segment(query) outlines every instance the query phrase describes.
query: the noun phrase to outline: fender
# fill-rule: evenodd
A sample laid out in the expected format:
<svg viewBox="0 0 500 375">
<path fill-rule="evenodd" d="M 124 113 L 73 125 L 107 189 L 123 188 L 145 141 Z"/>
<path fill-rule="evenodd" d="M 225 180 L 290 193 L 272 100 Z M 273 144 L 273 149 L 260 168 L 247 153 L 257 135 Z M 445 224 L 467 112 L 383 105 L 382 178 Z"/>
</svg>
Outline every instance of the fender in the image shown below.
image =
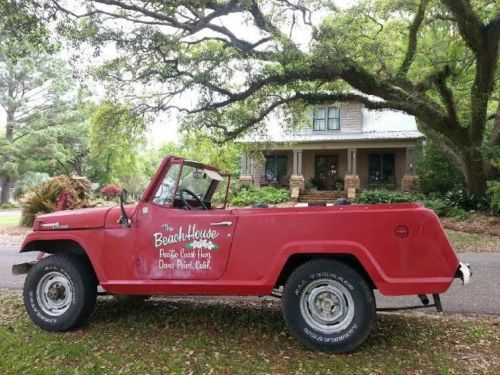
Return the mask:
<svg viewBox="0 0 500 375">
<path fill-rule="evenodd" d="M 95 230 L 90 230 L 66 231 L 38 231 L 30 233 L 25 239 L 19 252 L 22 253 L 37 251 L 50 253 L 50 251 L 45 251 L 40 247 L 47 243 L 61 241 L 72 241 L 79 245 L 83 250 L 89 259 L 100 283 L 107 281 L 104 271 L 99 262 L 96 252 L 90 252 L 86 249 L 92 248 L 96 248 L 96 245 L 102 243 L 102 230 L 99 229 Z M 81 231 L 85 232 L 85 239 L 78 235 Z"/>
<path fill-rule="evenodd" d="M 269 285 L 275 285 L 281 272 L 289 258 L 294 255 L 300 254 L 343 255 L 352 255 L 357 259 L 377 288 L 382 294 L 387 295 L 420 294 L 422 290 L 429 289 L 424 293 L 431 293 L 439 289 L 439 293 L 446 291 L 453 280 L 453 276 L 449 277 L 407 278 L 394 278 L 387 275 L 368 249 L 358 242 L 352 241 L 299 241 L 287 243 L 277 253 L 265 278 L 265 283 Z"/>
</svg>

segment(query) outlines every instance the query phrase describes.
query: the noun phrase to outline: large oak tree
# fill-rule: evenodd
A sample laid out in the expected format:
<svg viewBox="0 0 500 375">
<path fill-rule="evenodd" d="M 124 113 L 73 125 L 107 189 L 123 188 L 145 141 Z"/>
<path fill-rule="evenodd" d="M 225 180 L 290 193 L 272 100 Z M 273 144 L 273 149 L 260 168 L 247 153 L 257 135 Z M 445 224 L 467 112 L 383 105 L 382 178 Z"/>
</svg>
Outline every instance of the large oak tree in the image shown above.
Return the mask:
<svg viewBox="0 0 500 375">
<path fill-rule="evenodd" d="M 281 108 L 292 114 L 299 114 L 303 105 L 333 101 L 358 101 L 372 109 L 396 109 L 415 116 L 426 134 L 462 169 L 469 191 L 478 196 L 486 194 L 486 180 L 499 177 L 491 159 L 499 157 L 500 123 L 498 58 L 500 34 L 500 4 L 494 0 L 383 0 L 363 1 L 348 10 L 336 9 L 331 1 L 281 0 L 182 0 L 178 1 L 124 0 L 85 0 L 82 7 L 69 8 L 63 1 L 52 0 L 52 10 L 75 21 L 75 27 L 70 27 L 65 19 L 60 29 L 75 39 L 90 40 L 101 48 L 111 43 L 120 53 L 119 57 L 108 62 L 99 72 L 101 78 L 109 78 L 115 87 L 131 96 L 137 95 L 137 84 L 149 86 L 148 94 L 141 97 L 141 107 L 150 110 L 164 110 L 175 107 L 188 112 L 190 123 L 210 129 L 212 133 L 224 139 L 234 138 L 266 121 L 270 113 Z M 198 96 L 194 105 L 184 106 L 172 97 L 181 95 L 184 99 L 196 91 Z M 303 34 L 312 29 L 312 41 L 304 46 Z"/>
<path fill-rule="evenodd" d="M 0 135 L 0 175 L 2 182 L 1 189 L 0 204 L 8 202 L 10 190 L 19 174 L 20 161 L 26 158 L 26 152 L 20 146 L 20 142 L 33 133 L 53 127 L 64 121 L 69 109 L 68 102 L 72 99 L 68 94 L 72 85 L 72 74 L 64 62 L 52 55 L 55 48 L 48 40 L 48 32 L 33 15 L 32 3 L 28 1 L 8 1 L 0 3 L 0 106 L 6 114 L 5 127 Z"/>
</svg>

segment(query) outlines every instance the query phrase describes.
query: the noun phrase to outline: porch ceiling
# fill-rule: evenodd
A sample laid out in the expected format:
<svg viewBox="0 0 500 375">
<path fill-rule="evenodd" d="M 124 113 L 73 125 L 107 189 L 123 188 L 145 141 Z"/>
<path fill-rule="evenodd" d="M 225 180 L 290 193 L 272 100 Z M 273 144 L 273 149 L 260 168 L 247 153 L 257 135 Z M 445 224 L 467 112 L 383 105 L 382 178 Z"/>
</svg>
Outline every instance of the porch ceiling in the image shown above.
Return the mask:
<svg viewBox="0 0 500 375">
<path fill-rule="evenodd" d="M 266 150 L 281 150 L 281 151 L 297 149 L 308 150 L 336 150 L 359 149 L 370 149 L 393 148 L 415 148 L 418 140 L 406 140 L 384 141 L 375 141 L 370 141 L 335 142 L 305 142 L 273 143 L 264 145 Z"/>
</svg>

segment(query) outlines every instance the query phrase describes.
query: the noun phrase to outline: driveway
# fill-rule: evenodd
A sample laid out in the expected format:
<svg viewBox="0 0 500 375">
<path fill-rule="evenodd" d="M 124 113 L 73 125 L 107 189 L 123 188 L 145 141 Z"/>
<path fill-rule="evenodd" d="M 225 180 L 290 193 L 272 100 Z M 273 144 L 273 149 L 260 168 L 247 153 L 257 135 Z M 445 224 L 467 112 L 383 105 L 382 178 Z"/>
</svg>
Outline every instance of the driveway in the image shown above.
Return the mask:
<svg viewBox="0 0 500 375">
<path fill-rule="evenodd" d="M 471 265 L 473 273 L 472 280 L 468 285 L 462 287 L 460 279 L 455 280 L 448 292 L 441 296 L 444 312 L 471 313 L 478 313 L 500 315 L 500 254 L 472 253 L 464 253 L 459 255 L 462 261 Z M 20 255 L 17 247 L 7 246 L 0 246 L 0 288 L 22 288 L 24 276 L 11 276 L 11 268 L 13 264 L 32 261 L 36 258 L 37 253 L 32 253 Z M 403 297 L 383 297 L 377 291 L 376 295 L 378 307 L 408 306 L 419 304 L 417 296 Z M 435 311 L 433 308 L 427 311 Z"/>
</svg>

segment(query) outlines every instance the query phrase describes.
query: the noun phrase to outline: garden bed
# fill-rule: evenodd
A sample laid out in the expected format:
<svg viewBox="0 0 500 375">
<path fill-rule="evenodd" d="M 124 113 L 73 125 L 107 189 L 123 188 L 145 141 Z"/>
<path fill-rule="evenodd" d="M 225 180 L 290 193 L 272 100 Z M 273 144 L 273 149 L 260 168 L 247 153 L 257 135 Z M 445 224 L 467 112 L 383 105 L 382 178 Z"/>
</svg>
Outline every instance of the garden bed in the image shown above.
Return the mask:
<svg viewBox="0 0 500 375">
<path fill-rule="evenodd" d="M 450 229 L 456 231 L 478 234 L 485 234 L 493 236 L 500 236 L 500 217 L 491 216 L 481 213 L 474 213 L 466 220 L 458 220 L 454 218 L 441 218 L 441 222 L 446 229 Z"/>
</svg>

